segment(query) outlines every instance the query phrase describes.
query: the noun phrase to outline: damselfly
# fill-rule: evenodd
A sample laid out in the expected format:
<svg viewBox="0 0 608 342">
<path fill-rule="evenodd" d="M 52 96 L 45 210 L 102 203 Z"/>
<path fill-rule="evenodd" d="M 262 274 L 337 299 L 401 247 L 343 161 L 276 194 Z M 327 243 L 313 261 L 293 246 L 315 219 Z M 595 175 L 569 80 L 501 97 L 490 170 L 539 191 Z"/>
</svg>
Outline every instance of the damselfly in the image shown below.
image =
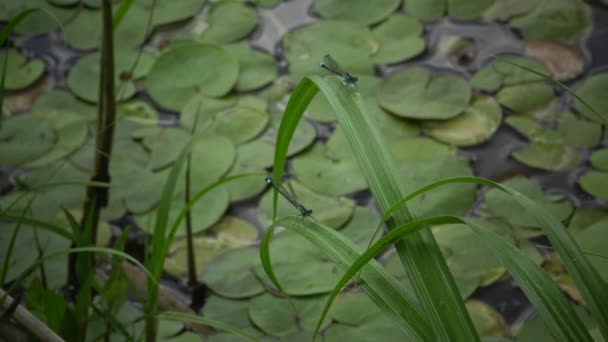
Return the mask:
<svg viewBox="0 0 608 342">
<path fill-rule="evenodd" d="M 358 79 L 356 76 L 353 76 L 340 67 L 336 61 L 328 54 L 323 57 L 323 62 L 320 63 L 320 67 L 325 69 L 341 77 L 344 83 L 348 85 L 352 85 L 356 88 L 356 83 Z"/>
<path fill-rule="evenodd" d="M 294 195 L 290 192 L 281 184 L 275 184 L 272 178 L 268 177 L 265 180 L 267 184 L 271 185 L 287 200 L 300 212 L 300 216 L 305 217 L 312 215 L 312 209 L 307 209 L 297 201 Z"/>
</svg>

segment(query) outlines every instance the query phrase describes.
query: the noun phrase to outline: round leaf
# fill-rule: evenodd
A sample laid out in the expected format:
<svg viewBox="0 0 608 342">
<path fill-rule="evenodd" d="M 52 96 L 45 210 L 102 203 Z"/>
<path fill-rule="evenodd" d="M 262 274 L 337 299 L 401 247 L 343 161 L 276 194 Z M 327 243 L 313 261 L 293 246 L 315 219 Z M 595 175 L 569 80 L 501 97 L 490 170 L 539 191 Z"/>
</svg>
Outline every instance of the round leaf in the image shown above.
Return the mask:
<svg viewBox="0 0 608 342">
<path fill-rule="evenodd" d="M 381 0 L 372 2 L 364 0 L 352 0 L 347 2 L 338 0 L 314 0 L 313 5 L 313 10 L 325 19 L 334 19 L 358 22 L 364 24 L 374 24 L 386 18 L 397 9 L 401 2 L 400 0 Z"/>
</svg>

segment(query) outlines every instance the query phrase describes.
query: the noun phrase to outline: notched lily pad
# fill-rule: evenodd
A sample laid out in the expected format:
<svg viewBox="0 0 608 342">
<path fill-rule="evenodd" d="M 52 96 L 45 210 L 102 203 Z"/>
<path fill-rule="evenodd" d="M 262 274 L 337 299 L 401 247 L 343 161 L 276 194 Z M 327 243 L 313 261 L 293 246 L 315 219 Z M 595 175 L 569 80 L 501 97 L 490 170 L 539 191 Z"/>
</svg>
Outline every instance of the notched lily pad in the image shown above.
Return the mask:
<svg viewBox="0 0 608 342">
<path fill-rule="evenodd" d="M 583 82 L 576 90 L 576 94 L 600 115 L 600 117 L 592 111 L 580 101 L 576 99 L 575 100 L 574 106 L 576 110 L 590 120 L 597 122 L 604 122 L 608 115 L 608 98 L 605 93 L 605 91 L 608 87 L 608 73 L 602 73 L 590 77 Z"/>
<path fill-rule="evenodd" d="M 206 20 L 202 24 L 207 26 L 198 36 L 196 40 L 219 44 L 224 44 L 233 42 L 242 39 L 252 32 L 256 25 L 258 20 L 257 13 L 253 8 L 237 2 L 224 1 L 212 3 L 208 13 L 204 16 Z"/>
<path fill-rule="evenodd" d="M 237 153 L 234 165 L 227 176 L 232 176 L 241 174 L 254 172 L 265 173 L 265 168 L 273 164 L 274 148 L 271 144 L 256 140 L 252 142 L 242 145 L 237 148 Z M 262 176 L 251 176 L 233 180 L 226 184 L 231 196 L 232 201 L 238 201 L 252 197 L 262 192 L 266 187 L 266 183 L 261 180 Z"/>
<path fill-rule="evenodd" d="M 254 268 L 260 265 L 259 253 L 257 248 L 243 248 L 228 251 L 218 256 L 208 265 L 204 269 L 201 279 L 211 290 L 218 294 L 227 298 L 236 299 L 250 298 L 266 291 L 260 282 L 254 272 Z"/>
<path fill-rule="evenodd" d="M 497 101 L 502 105 L 516 112 L 529 112 L 543 107 L 547 105 L 556 98 L 553 87 L 549 84 L 537 82 L 539 83 L 529 83 L 504 87 L 497 94 Z"/>
<path fill-rule="evenodd" d="M 246 43 L 239 43 L 237 44 L 229 45 L 225 47 L 227 51 L 235 56 L 239 64 L 239 74 L 235 88 L 239 91 L 249 91 L 257 89 L 266 85 L 274 80 L 278 75 L 277 66 L 274 59 L 271 55 L 253 49 Z"/>
<path fill-rule="evenodd" d="M 220 46 L 202 43 L 189 42 L 187 43 L 179 44 L 160 55 L 152 67 L 145 81 L 146 87 L 149 93 L 155 101 L 165 108 L 173 110 L 181 110 L 183 105 L 193 96 L 197 94 L 213 97 L 220 97 L 228 93 L 237 81 L 239 69 L 238 60 Z"/>
<path fill-rule="evenodd" d="M 471 79 L 471 87 L 491 92 L 497 91 L 504 86 L 510 86 L 523 83 L 528 83 L 534 81 L 542 81 L 543 78 L 523 68 L 527 68 L 545 75 L 549 75 L 549 70 L 540 62 L 533 59 L 519 56 L 502 56 L 476 72 Z"/>
<path fill-rule="evenodd" d="M 411 67 L 398 72 L 385 79 L 379 88 L 377 97 L 379 105 L 397 115 L 408 118 L 445 120 L 456 116 L 464 111 L 468 105 L 471 94 L 471 90 L 466 80 L 454 74 L 446 73 L 431 74 L 430 70 L 420 67 Z"/>
<path fill-rule="evenodd" d="M 598 197 L 602 199 L 608 199 L 608 172 L 603 172 L 591 170 L 588 171 L 580 177 L 579 182 L 580 185 L 584 191 L 594 196 Z"/>
<path fill-rule="evenodd" d="M 18 166 L 41 157 L 48 151 L 54 147 L 58 138 L 52 121 L 51 120 L 28 114 L 21 114 L 4 122 L 0 131 L 0 164 L 7 166 Z"/>
<path fill-rule="evenodd" d="M 41 59 L 27 59 L 25 56 L 14 50 L 0 52 L 0 63 L 5 63 L 5 59 L 9 59 L 6 62 L 6 73 L 4 83 L 5 90 L 17 90 L 25 88 L 32 84 L 41 77 L 46 67 L 45 62 Z"/>
<path fill-rule="evenodd" d="M 418 55 L 424 51 L 425 47 L 425 40 L 419 36 L 423 33 L 423 26 L 418 20 L 412 17 L 403 15 L 392 15 L 389 19 L 375 27 L 372 32 L 380 43 L 380 47 L 377 53 L 373 57 L 375 63 L 382 64 L 388 64 L 395 63 L 410 59 Z"/>
</svg>

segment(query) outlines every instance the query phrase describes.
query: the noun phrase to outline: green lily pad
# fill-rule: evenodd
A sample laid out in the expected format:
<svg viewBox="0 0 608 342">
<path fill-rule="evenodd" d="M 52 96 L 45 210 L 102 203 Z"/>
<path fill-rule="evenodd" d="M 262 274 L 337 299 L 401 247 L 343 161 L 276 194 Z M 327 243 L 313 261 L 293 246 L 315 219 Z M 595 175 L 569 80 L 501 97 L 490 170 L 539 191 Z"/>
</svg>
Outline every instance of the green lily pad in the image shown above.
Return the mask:
<svg viewBox="0 0 608 342">
<path fill-rule="evenodd" d="M 49 119 L 27 114 L 22 114 L 5 121 L 0 132 L 0 164 L 8 166 L 18 166 L 39 158 L 54 147 L 58 138 L 55 129 L 53 122 Z"/>
<path fill-rule="evenodd" d="M 45 69 L 45 62 L 41 59 L 34 59 L 28 60 L 25 56 L 14 50 L 0 52 L 0 60 L 3 64 L 6 58 L 6 73 L 4 83 L 5 89 L 12 90 L 17 90 L 25 88 L 32 84 L 41 77 Z"/>
<path fill-rule="evenodd" d="M 285 55 L 289 63 L 290 73 L 296 83 L 303 77 L 316 74 L 321 75 L 327 73 L 319 65 L 325 55 L 329 53 L 346 70 L 354 75 L 374 75 L 373 64 L 370 56 L 378 50 L 379 44 L 368 29 L 362 25 L 345 21 L 320 21 L 285 34 L 283 41 Z"/>
<path fill-rule="evenodd" d="M 206 28 L 198 35 L 197 40 L 211 43 L 222 44 L 231 43 L 244 38 L 251 33 L 256 26 L 258 19 L 256 11 L 252 8 L 237 2 L 224 1 L 220 2 L 212 3 L 208 13 L 205 17 Z"/>
<path fill-rule="evenodd" d="M 97 111 L 96 107 L 79 100 L 68 91 L 55 89 L 38 97 L 34 103 L 32 109 L 33 112 L 47 110 L 66 111 L 83 115 L 88 119 L 94 119 Z"/>
<path fill-rule="evenodd" d="M 148 164 L 148 168 L 155 170 L 166 168 L 172 164 L 177 158 L 185 146 L 191 139 L 190 135 L 182 129 L 166 127 L 168 128 L 162 128 L 154 126 L 147 130 L 141 131 L 139 132 L 144 134 L 142 142 L 145 147 L 150 150 L 150 160 Z"/>
<path fill-rule="evenodd" d="M 538 223 L 535 218 L 517 203 L 513 199 L 511 196 L 497 189 L 491 189 L 486 193 L 483 210 L 484 216 L 489 216 L 502 217 L 517 226 L 530 227 L 538 227 Z M 540 204 L 553 216 L 561 221 L 565 220 L 569 217 L 573 210 L 572 204 L 565 197 L 559 196 L 549 196 L 544 194 L 538 185 L 523 177 L 518 176 L 510 179 L 502 183 L 514 189 Z"/>
<path fill-rule="evenodd" d="M 605 95 L 605 90 L 608 86 L 608 73 L 601 73 L 593 76 L 585 80 L 582 85 L 576 89 L 576 94 L 598 113 L 603 116 L 599 117 L 590 110 L 581 102 L 575 99 L 574 105 L 576 110 L 590 120 L 597 122 L 603 122 L 608 114 L 608 100 Z"/>
<path fill-rule="evenodd" d="M 148 12 L 154 11 L 153 20 L 153 25 L 157 26 L 185 20 L 195 15 L 202 7 L 202 3 L 198 0 L 185 0 L 181 1 L 161 0 L 144 0 L 136 2 L 136 6 L 140 6 Z"/>
<path fill-rule="evenodd" d="M 191 170 L 191 192 L 194 193 L 202 189 L 212 183 L 218 180 L 230 170 L 234 162 L 236 155 L 236 149 L 233 143 L 227 138 L 220 135 L 211 134 L 206 136 L 197 136 L 194 141 L 191 153 L 192 157 L 190 166 Z M 178 183 L 178 189 L 183 189 L 185 186 L 185 177 L 181 177 Z"/>
<path fill-rule="evenodd" d="M 367 183 L 360 170 L 357 162 L 355 158 L 336 159 L 329 156 L 327 150 L 322 147 L 313 148 L 297 156 L 293 161 L 294 175 L 304 184 L 314 191 L 325 195 L 334 196 L 340 196 L 364 190 L 368 188 Z"/>
<path fill-rule="evenodd" d="M 209 97 L 199 95 L 195 95 L 189 99 L 181 110 L 180 118 L 180 125 L 190 132 L 195 131 L 195 122 L 196 124 L 196 128 L 207 126 L 217 113 L 232 107 L 236 105 L 237 99 L 233 97 L 227 97 L 220 99 L 209 98 Z"/>
<path fill-rule="evenodd" d="M 393 322 L 384 316 L 378 316 L 378 317 L 367 320 L 361 325 L 355 326 L 336 324 L 331 325 L 325 332 L 324 339 L 325 342 L 334 342 L 345 341 L 354 342 L 377 341 L 394 342 L 407 340 L 407 338 L 399 327 L 395 326 Z"/>
<path fill-rule="evenodd" d="M 254 298 L 250 301 L 249 308 L 249 316 L 252 322 L 263 331 L 274 336 L 285 336 L 297 332 L 299 324 L 307 331 L 314 331 L 318 318 L 321 314 L 327 297 L 287 298 L 274 297 L 268 294 L 265 294 Z M 326 327 L 331 321 L 327 316 L 321 328 Z"/>
<path fill-rule="evenodd" d="M 144 101 L 140 100 L 133 100 L 119 105 L 118 110 L 122 115 L 120 116 L 125 120 L 127 120 L 139 123 L 143 125 L 154 125 L 158 124 L 158 112 L 148 103 Z"/>
<path fill-rule="evenodd" d="M 434 119 L 443 120 L 451 118 L 463 112 L 468 105 L 471 93 L 468 83 L 460 77 L 450 73 L 444 73 L 432 75 L 430 71 L 421 67 L 411 67 L 398 72 L 384 80 L 378 91 L 378 103 L 384 108 L 397 115 L 408 118 L 421 119 Z"/>
<path fill-rule="evenodd" d="M 181 110 L 183 105 L 194 95 L 199 94 L 211 97 L 220 97 L 228 93 L 237 81 L 239 68 L 237 60 L 222 47 L 210 44 L 192 42 L 178 45 L 162 53 L 155 62 L 145 82 L 148 92 L 155 101 L 165 108 L 173 110 Z"/>
<path fill-rule="evenodd" d="M 604 199 L 608 199 L 608 187 L 606 186 L 608 181 L 608 173 L 597 171 L 591 170 L 588 171 L 580 177 L 579 182 L 580 185 L 584 191 L 594 196 Z"/>
<path fill-rule="evenodd" d="M 425 48 L 425 41 L 420 36 L 423 31 L 423 26 L 418 20 L 412 17 L 404 15 L 394 15 L 373 29 L 372 33 L 380 43 L 380 47 L 377 53 L 373 57 L 374 62 L 378 64 L 390 64 L 399 62 L 413 58 L 423 52 Z"/>
<path fill-rule="evenodd" d="M 602 126 L 597 123 L 578 118 L 570 113 L 565 113 L 557 120 L 559 124 L 558 131 L 562 133 L 566 142 L 577 147 L 592 147 L 598 144 L 601 139 Z"/>
<path fill-rule="evenodd" d="M 372 2 L 362 0 L 358 0 L 346 2 L 338 0 L 313 0 L 313 11 L 323 18 L 330 20 L 346 20 L 368 25 L 374 24 L 379 22 L 386 18 L 396 10 L 402 2 L 399 0 L 383 0 Z"/>
<path fill-rule="evenodd" d="M 608 171 L 608 149 L 604 148 L 593 152 L 590 157 L 590 161 L 592 166 L 596 169 L 603 171 Z"/>
<path fill-rule="evenodd" d="M 24 17 L 14 29 L 14 32 L 25 35 L 41 35 L 58 29 L 60 24 L 64 24 L 72 16 L 73 11 L 69 9 L 53 5 L 46 0 L 34 0 L 12 1 L 0 1 L 0 20 L 5 22 L 16 16 L 20 13 L 33 8 L 37 8 L 41 10 Z"/>
<path fill-rule="evenodd" d="M 520 30 L 526 40 L 548 40 L 571 41 L 582 36 L 587 30 L 591 23 L 591 10 L 585 3 L 577 1 L 563 0 L 556 0 L 552 1 L 544 0 L 524 15 L 515 18 L 510 21 L 510 25 Z"/>
<path fill-rule="evenodd" d="M 493 4 L 494 0 L 476 0 L 472 1 L 462 0 L 407 0 L 404 7 L 407 13 L 415 17 L 425 20 L 432 20 L 443 16 L 446 11 L 449 16 L 459 19 L 470 19 L 479 16 L 489 7 Z"/>
<path fill-rule="evenodd" d="M 110 202 L 124 202 L 124 204 L 132 213 L 140 214 L 151 211 L 158 203 L 162 194 L 162 187 L 158 184 L 163 184 L 167 181 L 165 175 L 152 172 L 127 159 L 111 167 L 112 181 L 117 186 L 110 191 Z"/>
<path fill-rule="evenodd" d="M 264 288 L 257 278 L 254 272 L 254 268 L 260 264 L 259 251 L 255 248 L 243 248 L 228 251 L 215 258 L 210 264 L 205 267 L 201 279 L 212 291 L 227 298 L 234 299 L 249 298 L 265 292 Z"/>
<path fill-rule="evenodd" d="M 245 143 L 257 137 L 260 133 L 264 131 L 270 120 L 270 115 L 267 113 L 245 104 L 237 104 L 237 106 L 224 110 L 216 114 L 209 124 L 209 129 L 217 133 L 225 136 L 231 139 L 236 145 Z"/>
<path fill-rule="evenodd" d="M 535 81 L 540 81 L 544 79 L 540 76 L 522 68 L 524 67 L 545 75 L 549 74 L 548 69 L 540 62 L 530 58 L 518 56 L 501 56 L 490 64 L 477 71 L 470 80 L 471 87 L 491 92 L 496 91 L 502 87 Z"/>
<path fill-rule="evenodd" d="M 203 269 L 218 255 L 229 249 L 243 247 L 253 244 L 256 240 L 258 235 L 258 231 L 253 225 L 248 222 L 232 216 L 226 216 L 208 230 L 213 236 L 203 235 L 205 236 L 195 235 L 193 239 L 193 243 L 195 252 L 195 262 L 196 266 L 199 270 Z M 170 257 L 165 260 L 165 270 L 176 276 L 186 277 L 188 270 L 188 252 L 186 239 L 178 239 L 171 244 L 170 251 Z"/>
<path fill-rule="evenodd" d="M 264 173 L 266 167 L 272 165 L 274 154 L 274 147 L 270 144 L 257 140 L 238 147 L 234 165 L 227 176 L 240 175 L 238 174 L 257 172 Z M 266 187 L 266 183 L 261 181 L 262 176 L 258 177 L 251 176 L 233 180 L 226 184 L 231 196 L 232 201 L 238 201 L 252 197 L 262 192 Z"/>
<path fill-rule="evenodd" d="M 581 231 L 582 231 L 603 219 L 608 215 L 607 211 L 597 208 L 577 208 L 575 212 L 572 216 L 568 224 L 568 228 L 572 234 L 576 234 Z"/>
<path fill-rule="evenodd" d="M 260 333 L 252 324 L 249 318 L 248 309 L 250 301 L 248 300 L 236 300 L 226 299 L 218 296 L 212 295 L 206 301 L 202 311 L 203 315 L 208 319 L 219 321 L 229 325 L 233 327 L 238 328 L 247 332 L 255 334 Z"/>
<path fill-rule="evenodd" d="M 436 139 L 440 141 L 458 146 L 469 146 L 481 143 L 489 139 L 496 131 L 500 125 L 502 117 L 502 111 L 494 99 L 489 97 L 474 97 L 470 106 L 464 113 L 454 118 L 441 122 L 433 122 L 425 125 L 427 133 Z"/>
<path fill-rule="evenodd" d="M 529 12 L 537 6 L 537 5 L 544 0 L 497 0 L 483 13 L 483 18 L 488 21 L 493 20 L 507 21 L 513 17 L 523 15 Z"/>
<path fill-rule="evenodd" d="M 337 297 L 329 312 L 330 316 L 337 322 L 348 325 L 361 325 L 366 321 L 372 319 L 377 316 L 385 315 L 365 293 L 356 293 L 344 292 Z"/>
<path fill-rule="evenodd" d="M 464 177 L 473 176 L 467 160 L 456 157 L 454 149 L 427 138 L 415 138 L 413 139 L 403 139 L 392 142 L 392 150 L 398 166 L 398 176 L 402 178 L 402 184 L 408 186 L 405 190 L 409 193 L 429 184 L 449 177 Z M 469 184 L 454 184 L 449 186 L 431 190 L 424 195 L 410 201 L 409 204 L 417 214 L 423 217 L 435 215 L 462 215 L 469 210 L 475 198 L 475 185 Z"/>
<path fill-rule="evenodd" d="M 33 117 L 44 120 L 47 119 L 52 122 L 57 135 L 57 140 L 52 149 L 37 159 L 30 161 L 25 165 L 29 167 L 40 167 L 61 159 L 69 155 L 81 147 L 85 143 L 87 135 L 87 121 L 81 115 L 69 112 L 43 111 L 42 112 L 32 113 Z"/>
<path fill-rule="evenodd" d="M 604 280 L 608 282 L 608 260 L 606 260 L 606 254 L 605 247 L 608 242 L 606 238 L 606 232 L 608 229 L 608 219 L 604 219 L 599 221 L 580 231 L 574 236 L 581 249 L 586 253 L 592 253 L 586 255 L 586 256 Z"/>
<path fill-rule="evenodd" d="M 235 56 L 239 64 L 239 73 L 235 89 L 239 91 L 249 91 L 257 89 L 266 85 L 273 81 L 278 75 L 277 66 L 274 59 L 271 55 L 253 49 L 246 43 L 238 43 L 224 47 L 227 51 Z"/>
<path fill-rule="evenodd" d="M 489 305 L 481 301 L 473 299 L 469 299 L 465 304 L 466 308 L 477 331 L 480 336 L 499 336 L 506 337 L 510 335 L 510 330 L 508 325 L 500 314 L 493 308 Z"/>
<path fill-rule="evenodd" d="M 555 94 L 552 86 L 548 84 L 539 82 L 537 83 L 529 83 L 505 87 L 497 93 L 497 101 L 502 105 L 516 112 L 526 112 L 541 108 L 547 105 L 555 99 Z"/>
<path fill-rule="evenodd" d="M 288 156 L 292 156 L 301 152 L 313 144 L 316 137 L 316 128 L 306 120 L 300 120 L 296 128 L 288 149 Z M 278 132 L 278 128 L 281 118 L 277 113 L 271 113 L 271 129 L 267 130 L 262 139 L 273 144 L 276 142 L 276 135 Z"/>
<path fill-rule="evenodd" d="M 284 186 L 288 189 L 292 188 L 294 194 L 302 205 L 307 208 L 313 210 L 313 215 L 315 219 L 323 224 L 336 228 L 340 228 L 351 218 L 354 208 L 354 202 L 346 198 L 335 198 L 326 196 L 316 193 L 297 182 L 289 181 Z M 273 197 L 273 190 L 265 193 L 261 199 L 258 210 L 258 217 L 263 226 L 267 227 L 272 223 Z M 299 214 L 296 208 L 279 194 L 279 198 L 277 204 L 277 217 L 290 216 Z"/>
<path fill-rule="evenodd" d="M 357 206 L 350 221 L 339 231 L 360 247 L 363 248 L 367 248 L 376 228 L 380 222 L 381 218 L 378 214 L 368 207 Z M 381 234 L 376 237 L 377 240 Z"/>
<path fill-rule="evenodd" d="M 516 160 L 528 166 L 539 169 L 553 171 L 567 171 L 572 170 L 579 166 L 583 161 L 581 156 L 575 148 L 567 145 L 556 143 L 551 143 L 534 142 L 524 147 L 513 152 L 512 155 Z"/>
<path fill-rule="evenodd" d="M 101 77 L 100 52 L 87 55 L 79 60 L 77 64 L 71 69 L 67 79 L 67 85 L 77 96 L 84 100 L 94 103 L 98 102 L 99 90 L 99 78 Z M 136 52 L 128 50 L 121 50 L 115 54 L 115 85 L 117 93 L 117 100 L 122 101 L 131 98 L 135 93 L 136 89 L 133 80 L 141 78 L 147 74 L 154 59 L 151 55 L 142 53 L 140 57 L 137 66 L 128 79 L 123 80 L 124 74 L 129 72 L 134 63 L 138 58 Z"/>
</svg>

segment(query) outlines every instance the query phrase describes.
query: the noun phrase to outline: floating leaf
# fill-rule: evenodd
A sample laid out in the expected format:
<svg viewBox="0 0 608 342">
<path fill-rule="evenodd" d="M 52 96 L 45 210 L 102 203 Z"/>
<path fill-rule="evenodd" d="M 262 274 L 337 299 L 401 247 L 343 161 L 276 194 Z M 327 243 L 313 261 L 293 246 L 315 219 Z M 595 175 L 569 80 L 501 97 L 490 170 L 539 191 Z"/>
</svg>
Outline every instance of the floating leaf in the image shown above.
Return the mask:
<svg viewBox="0 0 608 342">
<path fill-rule="evenodd" d="M 203 315 L 208 319 L 215 320 L 225 323 L 231 326 L 245 331 L 249 333 L 258 333 L 258 331 L 252 324 L 249 318 L 248 309 L 250 300 L 236 300 L 226 299 L 218 296 L 212 295 L 206 301 L 202 310 Z"/>
<path fill-rule="evenodd" d="M 231 139 L 236 145 L 245 143 L 257 137 L 267 126 L 270 120 L 269 114 L 259 110 L 246 104 L 237 104 L 236 106 L 222 111 L 216 114 L 210 123 L 210 129 L 217 133 L 225 136 Z"/>
<path fill-rule="evenodd" d="M 545 170 L 556 171 L 567 171 L 572 170 L 579 166 L 583 161 L 578 151 L 574 148 L 565 144 L 552 143 L 532 142 L 532 143 L 522 148 L 517 150 L 512 153 L 513 157 L 520 162 L 531 167 Z"/>
<path fill-rule="evenodd" d="M 201 279 L 214 292 L 222 296 L 233 299 L 249 298 L 264 292 L 264 288 L 257 278 L 253 270 L 256 266 L 260 265 L 259 253 L 257 249 L 253 248 L 242 248 L 228 251 L 215 258 L 209 265 L 205 267 Z"/>
<path fill-rule="evenodd" d="M 536 7 L 542 0 L 495 0 L 492 6 L 491 6 L 483 13 L 483 18 L 487 20 L 494 20 L 506 21 L 511 18 L 517 16 L 526 14 Z"/>
<path fill-rule="evenodd" d="M 545 75 L 549 73 L 548 69 L 540 62 L 529 58 L 518 56 L 501 56 L 490 64 L 477 71 L 473 76 L 471 80 L 471 86 L 478 89 L 493 92 L 504 86 L 508 86 L 535 81 L 543 81 L 542 77 L 520 67 L 523 67 Z"/>
<path fill-rule="evenodd" d="M 490 138 L 496 131 L 500 125 L 502 117 L 502 112 L 495 100 L 489 97 L 474 97 L 470 106 L 460 115 L 454 118 L 441 122 L 432 122 L 425 125 L 427 132 L 434 138 L 443 142 L 459 146 L 466 146 L 475 145 L 483 142 Z"/>
<path fill-rule="evenodd" d="M 505 87 L 497 93 L 497 99 L 500 104 L 516 112 L 528 112 L 545 106 L 555 99 L 553 87 L 545 83 L 526 83 L 528 84 L 523 84 Z"/>
<path fill-rule="evenodd" d="M 549 332 L 545 324 L 539 315 L 535 315 L 523 324 L 517 335 L 517 341 L 520 342 L 551 341 L 555 341 L 554 337 Z M 589 331 L 594 341 L 601 341 L 603 337 L 602 336 L 599 328 L 596 322 L 585 308 L 577 306 L 574 308 L 577 315 L 585 325 Z"/>
<path fill-rule="evenodd" d="M 509 328 L 503 317 L 493 308 L 489 305 L 479 300 L 469 299 L 465 304 L 468 312 L 473 322 L 478 333 L 482 336 L 499 336 L 508 337 L 510 334 Z"/>
<path fill-rule="evenodd" d="M 227 176 L 237 175 L 245 173 L 256 172 L 264 173 L 266 167 L 272 165 L 273 159 L 274 147 L 270 144 L 260 141 L 255 141 L 242 145 L 237 148 L 237 153 L 234 165 Z M 246 177 L 233 180 L 226 184 L 231 196 L 232 201 L 237 201 L 252 197 L 260 193 L 266 188 L 266 184 L 261 177 Z"/>
<path fill-rule="evenodd" d="M 153 16 L 153 25 L 162 25 L 183 20 L 192 17 L 201 9 L 202 5 L 201 0 L 183 0 L 179 1 L 163 0 L 142 0 L 136 2 L 136 6 L 140 6 L 149 12 L 154 11 Z"/>
<path fill-rule="evenodd" d="M 220 44 L 232 43 L 245 37 L 252 32 L 256 25 L 258 20 L 256 11 L 246 5 L 235 2 L 224 1 L 220 2 L 212 3 L 206 18 L 208 27 L 196 38 L 201 41 Z"/>
<path fill-rule="evenodd" d="M 68 91 L 55 89 L 38 97 L 32 108 L 34 112 L 46 110 L 66 111 L 83 115 L 88 119 L 94 118 L 96 114 L 96 107 L 79 100 Z"/>
<path fill-rule="evenodd" d="M 147 168 L 154 170 L 162 169 L 171 165 L 176 159 L 181 151 L 191 139 L 190 135 L 183 130 L 175 128 L 162 128 L 154 126 L 149 129 L 140 131 L 141 134 L 144 134 L 142 142 L 146 148 L 150 150 L 150 160 Z"/>
<path fill-rule="evenodd" d="M 295 82 L 303 77 L 315 74 L 325 74 L 325 72 L 319 65 L 325 55 L 329 53 L 339 62 L 344 69 L 354 75 L 364 74 L 373 75 L 373 63 L 370 56 L 378 50 L 378 43 L 367 28 L 352 22 L 340 21 L 321 21 L 289 32 L 284 36 L 283 43 L 285 55 L 289 63 L 290 72 Z"/>
<path fill-rule="evenodd" d="M 405 1 L 405 8 L 406 12 L 418 18 L 425 20 L 431 20 L 442 16 L 447 11 L 449 15 L 458 19 L 470 19 L 479 16 L 489 7 L 493 4 L 494 0 L 412 0 Z"/>
<path fill-rule="evenodd" d="M 581 36 L 587 29 L 591 22 L 590 10 L 587 5 L 580 1 L 560 0 L 543 0 L 526 14 L 515 18 L 510 21 L 510 25 L 519 29 L 527 40 L 538 40 L 545 39 L 565 41 L 571 41 Z"/>
<path fill-rule="evenodd" d="M 309 209 L 313 210 L 313 215 L 316 220 L 331 227 L 338 228 L 342 227 L 351 217 L 354 209 L 354 202 L 346 198 L 335 198 L 322 195 L 314 192 L 296 182 L 291 181 L 285 184 L 287 189 L 292 188 L 295 195 L 303 206 Z M 261 198 L 258 210 L 258 217 L 263 226 L 268 226 L 272 221 L 272 204 L 273 192 L 272 190 L 265 193 Z M 299 213 L 293 205 L 280 196 L 278 201 L 277 210 L 277 217 L 293 215 L 298 215 Z"/>
<path fill-rule="evenodd" d="M 592 108 L 598 113 L 606 115 L 608 112 L 608 99 L 605 95 L 605 90 L 608 86 L 608 73 L 602 73 L 593 76 L 585 80 L 582 85 L 576 89 L 576 94 Z M 596 122 L 603 122 L 603 119 L 599 117 L 578 100 L 575 99 L 575 105 L 576 110 L 587 118 Z"/>
<path fill-rule="evenodd" d="M 32 84 L 41 77 L 45 69 L 45 62 L 40 59 L 34 59 L 28 60 L 25 56 L 14 50 L 0 52 L 0 60 L 3 64 L 6 58 L 8 58 L 6 66 L 6 73 L 4 83 L 4 87 L 9 90 L 17 90 L 25 88 Z"/>
<path fill-rule="evenodd" d="M 575 78 L 583 73 L 585 62 L 581 52 L 576 48 L 570 45 L 550 40 L 539 40 L 535 41 L 530 41 L 526 43 L 526 54 L 542 61 L 550 73 L 551 78 L 560 81 L 567 81 Z"/>
<path fill-rule="evenodd" d="M 592 166 L 596 169 L 603 171 L 608 171 L 608 149 L 604 148 L 593 152 L 590 157 L 590 161 Z"/>
<path fill-rule="evenodd" d="M 151 97 L 163 107 L 173 110 L 181 110 L 183 105 L 193 96 L 197 94 L 213 97 L 221 97 L 230 91 L 237 81 L 239 68 L 237 60 L 222 47 L 210 44 L 192 42 L 180 44 L 164 52 L 158 57 L 146 79 L 146 87 Z"/>
<path fill-rule="evenodd" d="M 371 2 L 364 0 L 357 0 L 346 2 L 338 0 L 313 0 L 313 10 L 323 18 L 331 20 L 341 20 L 352 21 L 368 25 L 374 24 L 381 21 L 390 15 L 397 9 L 401 2 L 400 0 L 383 0 Z"/>
<path fill-rule="evenodd" d="M 300 152 L 312 145 L 316 137 L 316 132 L 315 127 L 305 120 L 301 120 L 296 128 L 288 149 L 288 155 L 291 156 Z M 267 130 L 267 132 L 262 139 L 274 144 L 276 140 L 276 136 L 281 119 L 280 113 L 271 113 L 271 130 Z"/>
<path fill-rule="evenodd" d="M 588 171 L 580 177 L 579 182 L 580 185 L 584 191 L 594 196 L 604 199 L 608 199 L 608 173 L 591 170 Z"/>
<path fill-rule="evenodd" d="M 425 47 L 425 41 L 420 36 L 423 31 L 423 26 L 418 20 L 412 17 L 403 15 L 392 15 L 389 19 L 375 27 L 372 32 L 373 34 L 380 43 L 380 47 L 377 53 L 373 57 L 374 62 L 378 64 L 388 64 L 400 62 L 415 57 L 424 51 Z"/>
<path fill-rule="evenodd" d="M 273 57 L 265 53 L 251 49 L 247 43 L 240 43 L 231 45 L 225 47 L 227 51 L 235 56 L 239 64 L 239 74 L 235 88 L 239 91 L 249 91 L 257 89 L 266 85 L 274 80 L 278 75 L 277 66 Z"/>
<path fill-rule="evenodd" d="M 77 96 L 87 101 L 95 103 L 98 101 L 99 91 L 99 79 L 101 76 L 100 54 L 99 52 L 87 55 L 79 60 L 77 64 L 71 69 L 67 79 L 67 85 Z M 115 54 L 115 85 L 117 93 L 117 100 L 121 101 L 132 97 L 135 93 L 135 86 L 132 80 L 139 79 L 147 74 L 154 59 L 150 54 L 143 54 L 139 57 L 139 61 L 136 68 L 126 81 L 120 78 L 124 73 L 128 73 L 135 61 L 138 57 L 136 52 L 128 50 L 121 50 Z"/>
<path fill-rule="evenodd" d="M 27 15 L 14 29 L 15 33 L 27 35 L 38 35 L 47 33 L 55 30 L 59 27 L 60 23 L 64 23 L 69 20 L 73 13 L 70 9 L 51 5 L 48 0 L 23 0 L 17 1 L 5 0 L 0 2 L 0 21 L 8 21 L 12 18 L 29 9 L 36 8 L 41 10 Z"/>
<path fill-rule="evenodd" d="M 27 114 L 21 114 L 4 122 L 0 131 L 0 164 L 10 166 L 18 166 L 41 157 L 54 147 L 58 138 L 56 134 L 53 122 L 49 119 Z"/>
<path fill-rule="evenodd" d="M 436 119 L 443 120 L 451 118 L 459 114 L 465 110 L 469 102 L 471 91 L 467 82 L 460 77 L 450 73 L 444 73 L 432 75 L 430 71 L 421 67 L 411 67 L 398 72 L 383 81 L 378 93 L 378 101 L 381 106 L 393 113 L 402 117 L 420 119 Z"/>
</svg>

